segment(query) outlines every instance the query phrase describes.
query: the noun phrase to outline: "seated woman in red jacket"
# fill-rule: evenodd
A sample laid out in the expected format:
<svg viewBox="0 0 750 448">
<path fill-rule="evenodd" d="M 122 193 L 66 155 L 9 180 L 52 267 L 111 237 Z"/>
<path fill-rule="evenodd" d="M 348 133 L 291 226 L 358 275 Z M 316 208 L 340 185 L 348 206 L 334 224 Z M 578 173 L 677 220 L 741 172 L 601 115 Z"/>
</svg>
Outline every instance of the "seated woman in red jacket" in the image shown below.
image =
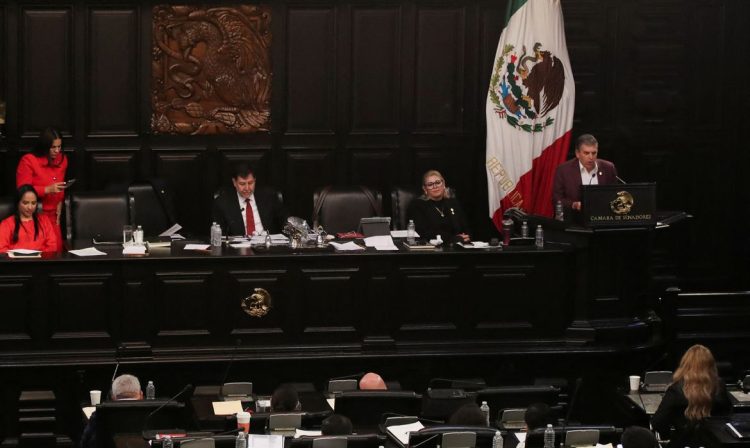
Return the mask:
<svg viewBox="0 0 750 448">
<path fill-rule="evenodd" d="M 14 214 L 0 222 L 0 253 L 4 253 L 10 250 L 19 249 L 29 249 L 47 252 L 56 251 L 58 247 L 57 232 L 47 216 L 37 213 L 38 196 L 33 186 L 27 184 L 19 187 L 16 194 L 16 205 Z"/>
</svg>

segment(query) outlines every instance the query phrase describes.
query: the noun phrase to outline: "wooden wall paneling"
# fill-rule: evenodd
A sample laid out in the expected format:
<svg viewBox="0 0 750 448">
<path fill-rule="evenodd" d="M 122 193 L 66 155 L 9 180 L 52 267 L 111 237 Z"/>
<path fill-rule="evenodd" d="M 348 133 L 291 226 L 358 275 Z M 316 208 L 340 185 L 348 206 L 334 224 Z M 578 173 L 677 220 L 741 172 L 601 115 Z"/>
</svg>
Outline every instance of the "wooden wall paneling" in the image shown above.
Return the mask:
<svg viewBox="0 0 750 448">
<path fill-rule="evenodd" d="M 101 190 L 106 188 L 110 184 L 121 184 L 126 185 L 134 181 L 138 178 L 138 164 L 140 153 L 139 148 L 129 148 L 125 149 L 119 148 L 85 148 L 86 160 L 85 174 L 87 173 L 87 183 L 88 189 L 95 190 Z M 67 176 L 70 178 L 74 176 Z"/>
<path fill-rule="evenodd" d="M 88 274 L 57 274 L 49 276 L 50 288 L 49 295 L 54 298 L 49 302 L 50 308 L 46 310 L 47 314 L 49 337 L 61 344 L 69 347 L 71 343 L 77 341 L 85 344 L 89 347 L 97 344 L 93 341 L 98 339 L 103 346 L 111 346 L 113 339 L 117 338 L 116 315 L 119 292 L 114 287 L 115 274 L 103 272 Z"/>
<path fill-rule="evenodd" d="M 287 133 L 304 132 L 333 133 L 335 126 L 336 108 L 335 91 L 336 93 L 335 70 L 337 42 L 335 36 L 335 9 L 331 6 L 318 6 L 312 7 L 295 5 L 289 7 L 287 15 L 287 53 L 286 57 L 287 79 Z"/>
<path fill-rule="evenodd" d="M 23 7 L 20 12 L 22 19 L 21 34 L 23 41 L 20 54 L 21 63 L 17 66 L 23 72 L 19 76 L 23 94 L 20 117 L 20 134 L 27 136 L 37 136 L 38 132 L 49 126 L 56 127 L 69 136 L 73 129 L 74 118 L 71 114 L 74 105 L 72 83 L 72 12 L 70 8 L 49 8 L 39 9 Z"/>
<path fill-rule="evenodd" d="M 111 136 L 116 135 L 137 136 L 139 119 L 137 100 L 140 96 L 138 77 L 138 11 L 134 8 L 128 9 L 90 8 L 88 12 L 89 25 L 87 74 L 90 81 L 88 87 L 87 136 Z"/>
<path fill-rule="evenodd" d="M 155 273 L 154 294 L 155 305 L 154 310 L 157 338 L 165 340 L 172 338 L 180 338 L 184 344 L 189 345 L 188 340 L 200 340 L 203 336 L 211 336 L 212 317 L 216 315 L 212 311 L 212 302 L 216 299 L 212 293 L 211 284 L 213 272 L 206 270 L 185 270 L 178 272 L 172 272 L 164 271 Z"/>
<path fill-rule="evenodd" d="M 457 298 L 462 296 L 460 290 L 459 267 L 454 265 L 430 266 L 426 265 L 402 266 L 398 268 L 396 280 L 401 294 L 399 298 L 392 297 L 388 305 L 392 313 L 390 318 L 399 323 L 397 340 L 411 340 L 436 337 L 440 335 L 444 337 L 455 337 L 458 329 L 457 321 L 466 310 L 458 305 Z"/>
<path fill-rule="evenodd" d="M 357 286 L 360 274 L 360 268 L 342 267 L 323 267 L 314 269 L 301 269 L 302 294 L 299 313 L 302 317 L 302 339 L 303 343 L 326 342 L 334 342 L 338 343 L 355 342 L 361 338 L 362 326 L 365 314 L 365 309 L 361 304 L 360 292 Z"/>
<path fill-rule="evenodd" d="M 0 297 L 2 297 L 2 313 L 0 313 L 0 345 L 8 350 L 17 350 L 22 341 L 30 341 L 32 337 L 32 320 L 34 316 L 32 309 L 32 302 L 34 295 L 34 283 L 32 275 L 1 275 L 0 280 Z"/>
<path fill-rule="evenodd" d="M 352 83 L 351 106 L 351 132 L 356 133 L 398 133 L 400 120 L 399 108 L 401 69 L 401 17 L 399 5 L 379 7 L 370 5 L 356 6 L 352 9 Z"/>
<path fill-rule="evenodd" d="M 610 3 L 593 0 L 562 2 L 565 23 L 566 39 L 576 90 L 574 127 L 583 128 L 587 126 L 600 128 L 611 122 L 612 116 L 610 96 L 612 92 L 611 83 L 612 77 L 607 74 L 607 68 L 615 60 L 608 34 L 611 27 Z"/>
<path fill-rule="evenodd" d="M 541 314 L 536 311 L 543 309 L 548 312 L 550 303 L 546 302 L 542 304 L 535 303 L 533 291 L 537 290 L 538 285 L 534 285 L 533 266 L 520 264 L 516 266 L 497 266 L 493 265 L 477 266 L 476 271 L 477 281 L 484 285 L 480 290 L 469 286 L 465 305 L 468 309 L 473 329 L 472 333 L 480 337 L 497 340 L 510 336 L 521 337 L 526 334 L 531 334 L 535 329 L 531 321 Z"/>
<path fill-rule="evenodd" d="M 199 235 L 208 235 L 208 231 L 211 221 L 211 202 L 213 198 L 211 188 L 207 181 L 206 174 L 206 168 L 208 161 L 207 149 L 191 149 L 153 148 L 152 152 L 154 159 L 154 173 L 156 177 L 164 179 L 174 192 L 176 213 L 178 222 L 189 232 Z"/>
<path fill-rule="evenodd" d="M 307 149 L 303 150 L 286 150 L 286 163 L 287 171 L 286 176 L 285 203 L 291 215 L 298 216 L 310 221 L 313 209 L 313 194 L 316 189 L 334 183 L 333 149 Z"/>
<path fill-rule="evenodd" d="M 349 159 L 350 184 L 359 184 L 366 185 L 381 191 L 384 196 L 389 196 L 391 188 L 398 183 L 397 148 L 349 148 L 347 152 Z M 385 209 L 384 212 L 388 213 Z"/>
<path fill-rule="evenodd" d="M 461 131 L 463 127 L 464 87 L 464 61 L 465 9 L 460 6 L 448 6 L 440 7 L 419 5 L 417 10 L 416 27 L 416 65 L 414 103 L 415 101 L 415 128 L 423 132 L 434 132 L 439 130 L 444 132 Z"/>
</svg>

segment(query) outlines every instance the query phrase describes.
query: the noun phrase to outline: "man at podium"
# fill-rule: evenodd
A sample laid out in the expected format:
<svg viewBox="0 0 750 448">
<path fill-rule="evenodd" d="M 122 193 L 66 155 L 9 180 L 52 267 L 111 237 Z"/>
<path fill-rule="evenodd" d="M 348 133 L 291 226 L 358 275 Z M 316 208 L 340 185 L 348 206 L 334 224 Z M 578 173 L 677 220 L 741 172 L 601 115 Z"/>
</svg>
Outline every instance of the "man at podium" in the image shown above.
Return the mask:
<svg viewBox="0 0 750 448">
<path fill-rule="evenodd" d="M 577 138 L 575 146 L 575 158 L 568 161 L 558 166 L 555 175 L 552 195 L 553 207 L 560 200 L 564 208 L 581 211 L 581 185 L 603 185 L 617 183 L 617 171 L 615 165 L 611 162 L 598 158 L 598 142 L 592 134 L 583 134 Z"/>
</svg>

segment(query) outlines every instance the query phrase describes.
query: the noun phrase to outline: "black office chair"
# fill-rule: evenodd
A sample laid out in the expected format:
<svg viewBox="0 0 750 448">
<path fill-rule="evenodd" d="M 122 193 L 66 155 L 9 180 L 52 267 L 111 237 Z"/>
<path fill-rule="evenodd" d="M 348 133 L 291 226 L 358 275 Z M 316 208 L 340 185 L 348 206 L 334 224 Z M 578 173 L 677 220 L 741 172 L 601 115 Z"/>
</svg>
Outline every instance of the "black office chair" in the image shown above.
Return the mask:
<svg viewBox="0 0 750 448">
<path fill-rule="evenodd" d="M 487 401 L 493 413 L 502 409 L 513 408 L 524 408 L 533 403 L 543 403 L 553 406 L 558 405 L 560 394 L 560 389 L 550 385 L 521 385 L 517 386 L 510 386 L 490 387 L 477 391 L 477 402 Z"/>
<path fill-rule="evenodd" d="M 382 197 L 381 193 L 364 186 L 344 186 L 338 187 L 328 186 L 317 190 L 314 194 L 313 201 L 313 222 L 315 227 L 321 224 L 327 232 L 333 234 L 358 230 L 361 218 L 369 217 L 382 216 Z"/>
<path fill-rule="evenodd" d="M 476 393 L 464 391 L 460 389 L 443 388 L 430 388 L 422 397 L 422 407 L 420 416 L 427 419 L 447 421 L 455 411 L 464 405 L 476 402 Z"/>
<path fill-rule="evenodd" d="M 65 200 L 66 211 L 67 239 L 71 241 L 93 239 L 98 241 L 122 242 L 122 229 L 124 225 L 131 224 L 130 202 L 126 194 L 122 193 L 94 192 L 78 192 L 67 196 Z"/>
<path fill-rule="evenodd" d="M 387 438 L 383 435 L 375 433 L 368 433 L 366 434 L 354 434 L 335 437 L 345 437 L 346 439 L 348 448 L 376 448 L 380 446 L 384 446 Z M 289 440 L 289 448 L 312 448 L 315 441 L 320 438 L 324 438 L 329 436 L 323 436 L 319 437 L 304 437 L 294 438 Z"/>
<path fill-rule="evenodd" d="M 413 199 L 419 196 L 421 193 L 417 190 L 413 188 L 403 187 L 394 187 L 391 191 L 391 213 L 393 229 L 396 230 L 406 230 L 408 223 L 407 215 L 409 207 Z"/>
<path fill-rule="evenodd" d="M 384 390 L 382 391 L 345 391 L 336 396 L 335 407 L 336 412 L 349 417 L 355 427 L 374 427 L 380 422 L 382 414 L 387 413 L 406 415 L 417 415 L 420 409 L 421 401 L 421 396 L 414 392 L 406 391 L 396 391 Z"/>
<path fill-rule="evenodd" d="M 445 440 L 443 437 L 447 434 L 462 434 L 471 433 L 475 435 L 475 441 L 473 446 L 477 448 L 492 448 L 492 442 L 497 429 L 493 428 L 478 426 L 469 426 L 441 425 L 439 426 L 428 427 L 418 431 L 409 433 L 409 446 L 418 446 L 428 448 L 435 448 L 439 446 L 444 446 Z"/>
<path fill-rule="evenodd" d="M 13 214 L 15 206 L 14 202 L 13 204 L 14 198 L 11 196 L 4 197 L 0 197 L 0 222 Z"/>
<path fill-rule="evenodd" d="M 149 182 L 135 183 L 127 187 L 128 195 L 133 199 L 131 221 L 138 225 L 142 226 L 146 237 L 152 237 L 158 235 L 173 225 L 176 221 L 173 202 L 169 190 L 163 181 L 155 180 Z"/>
</svg>

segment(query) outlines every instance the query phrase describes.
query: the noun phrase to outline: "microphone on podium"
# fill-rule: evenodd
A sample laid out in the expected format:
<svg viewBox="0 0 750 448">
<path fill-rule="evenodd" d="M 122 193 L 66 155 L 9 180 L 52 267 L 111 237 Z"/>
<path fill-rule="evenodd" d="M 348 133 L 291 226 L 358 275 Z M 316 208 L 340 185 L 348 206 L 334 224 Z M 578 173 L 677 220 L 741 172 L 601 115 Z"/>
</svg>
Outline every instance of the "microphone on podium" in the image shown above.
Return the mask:
<svg viewBox="0 0 750 448">
<path fill-rule="evenodd" d="M 615 176 L 615 177 L 619 182 L 623 184 L 627 184 L 627 182 L 623 180 L 623 179 L 616 175 Z"/>
<path fill-rule="evenodd" d="M 171 403 L 174 403 L 177 398 L 184 393 L 189 390 L 193 388 L 193 384 L 186 384 L 182 389 L 147 415 L 144 420 L 143 428 L 142 432 L 145 438 L 148 429 L 148 425 L 152 417 L 161 411 L 165 407 Z"/>
</svg>

